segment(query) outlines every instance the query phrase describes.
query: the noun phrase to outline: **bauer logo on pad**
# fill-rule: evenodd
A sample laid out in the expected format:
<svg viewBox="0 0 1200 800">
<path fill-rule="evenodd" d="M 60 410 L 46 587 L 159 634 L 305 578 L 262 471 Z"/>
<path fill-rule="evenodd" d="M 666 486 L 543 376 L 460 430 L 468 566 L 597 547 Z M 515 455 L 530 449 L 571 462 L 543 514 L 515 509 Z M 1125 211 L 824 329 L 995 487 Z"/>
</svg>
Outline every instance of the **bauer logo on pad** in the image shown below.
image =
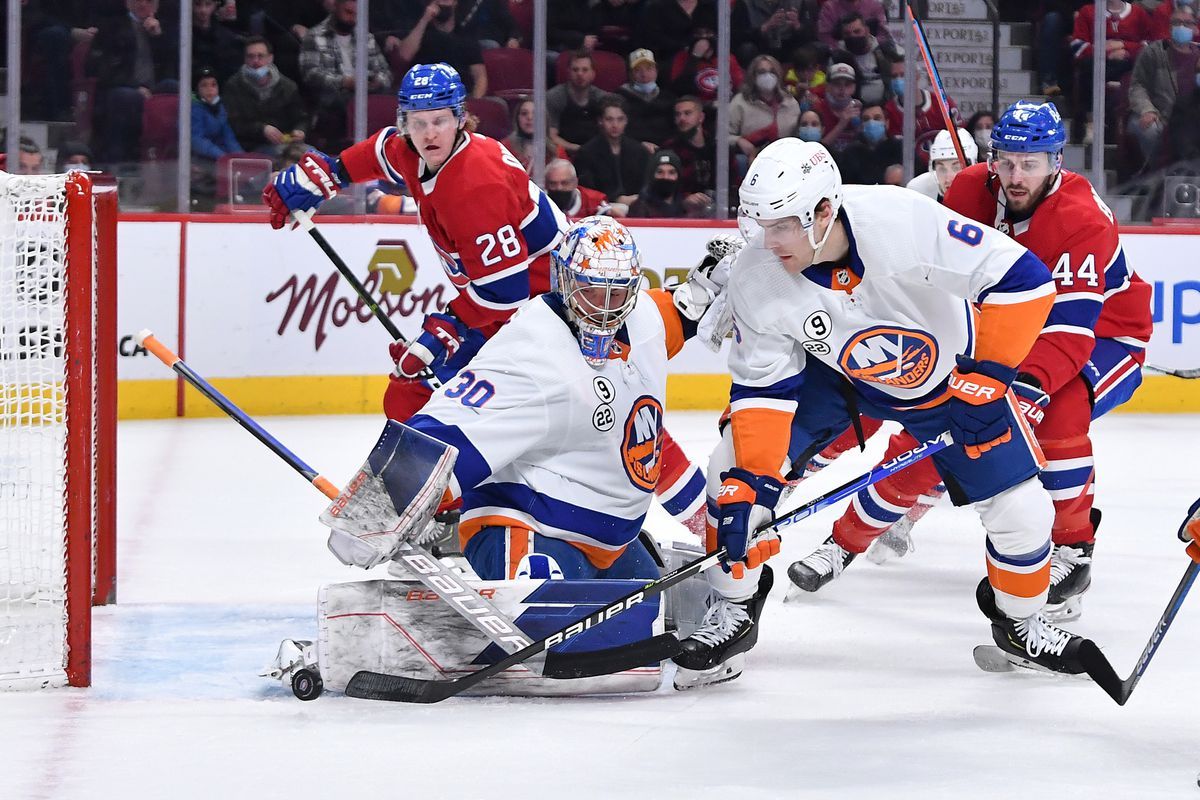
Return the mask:
<svg viewBox="0 0 1200 800">
<path fill-rule="evenodd" d="M 938 351 L 936 343 L 930 335 L 922 331 L 885 326 L 876 326 L 861 332 L 852 337 L 843 348 L 839 362 L 846 374 L 855 379 L 907 389 L 915 389 L 924 384 L 932 373 L 937 362 Z"/>
</svg>

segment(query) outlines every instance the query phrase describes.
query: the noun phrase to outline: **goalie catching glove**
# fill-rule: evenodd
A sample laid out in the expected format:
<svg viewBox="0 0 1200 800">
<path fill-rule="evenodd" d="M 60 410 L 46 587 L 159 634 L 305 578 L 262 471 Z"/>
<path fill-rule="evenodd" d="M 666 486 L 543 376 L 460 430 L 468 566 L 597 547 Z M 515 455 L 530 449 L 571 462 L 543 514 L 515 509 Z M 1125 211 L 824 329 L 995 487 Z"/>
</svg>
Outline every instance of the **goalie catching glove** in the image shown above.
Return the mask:
<svg viewBox="0 0 1200 800">
<path fill-rule="evenodd" d="M 310 150 L 294 165 L 281 171 L 264 190 L 262 195 L 263 201 L 270 209 L 270 223 L 272 228 L 277 230 L 285 227 L 293 211 L 313 211 L 324 201 L 334 196 L 344 184 L 339 174 L 337 160 L 317 150 Z"/>
<path fill-rule="evenodd" d="M 769 476 L 759 476 L 741 468 L 735 467 L 721 474 L 722 483 L 717 500 L 719 511 L 717 530 L 717 544 L 726 548 L 727 556 L 720 566 L 736 578 L 742 578 L 743 565 L 753 569 L 780 552 L 780 543 L 774 530 L 759 532 L 759 528 L 773 518 L 773 511 L 780 498 L 783 487 L 781 482 Z"/>
<path fill-rule="evenodd" d="M 682 316 L 697 323 L 697 337 L 711 350 L 718 352 L 723 341 L 732 329 L 732 318 L 724 293 L 733 263 L 744 242 L 739 236 L 723 235 L 710 239 L 706 246 L 707 253 L 700 263 L 690 270 L 684 282 L 673 291 L 673 301 Z"/>
</svg>

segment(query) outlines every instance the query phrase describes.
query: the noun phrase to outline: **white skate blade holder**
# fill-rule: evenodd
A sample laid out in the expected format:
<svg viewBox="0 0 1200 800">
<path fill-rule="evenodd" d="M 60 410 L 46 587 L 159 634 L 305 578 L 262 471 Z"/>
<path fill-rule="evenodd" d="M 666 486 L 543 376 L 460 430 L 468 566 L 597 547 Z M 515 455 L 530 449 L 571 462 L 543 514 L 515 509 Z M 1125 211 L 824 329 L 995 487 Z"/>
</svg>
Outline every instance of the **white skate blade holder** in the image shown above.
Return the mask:
<svg viewBox="0 0 1200 800">
<path fill-rule="evenodd" d="M 682 691 L 729 682 L 739 677 L 744 670 L 745 652 L 736 654 L 709 670 L 690 670 L 677 666 L 673 681 L 673 685 L 676 690 Z"/>
<path fill-rule="evenodd" d="M 1058 672 L 1048 669 L 1030 660 L 1009 653 L 996 645 L 977 645 L 973 650 L 973 658 L 978 668 L 986 672 L 999 673 L 1022 671 L 1038 672 L 1049 676 L 1088 680 L 1089 676 L 1084 672 L 1077 674 Z"/>
</svg>

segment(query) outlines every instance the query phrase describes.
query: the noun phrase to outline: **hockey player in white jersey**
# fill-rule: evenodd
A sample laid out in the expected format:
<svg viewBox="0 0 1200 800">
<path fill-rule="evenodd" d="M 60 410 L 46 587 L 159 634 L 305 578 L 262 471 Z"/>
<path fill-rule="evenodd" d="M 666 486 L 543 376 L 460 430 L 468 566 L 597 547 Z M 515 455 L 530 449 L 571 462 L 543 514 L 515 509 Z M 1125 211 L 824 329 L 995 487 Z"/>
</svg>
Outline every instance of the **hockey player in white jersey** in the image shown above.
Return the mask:
<svg viewBox="0 0 1200 800">
<path fill-rule="evenodd" d="M 449 493 L 463 502 L 459 533 L 464 555 L 482 580 L 513 579 L 523 562 L 553 572 L 568 578 L 655 578 L 658 567 L 638 538 L 661 468 L 667 362 L 694 332 L 705 302 L 696 303 L 696 285 L 686 285 L 674 303 L 671 292 L 638 290 L 642 275 L 640 255 L 629 231 L 609 217 L 590 217 L 571 225 L 552 257 L 552 291 L 528 302 L 479 352 L 467 367 L 406 424 L 458 449 Z"/>
<path fill-rule="evenodd" d="M 969 132 L 961 128 L 956 128 L 960 145 L 967 162 L 965 165 L 960 162 L 949 131 L 944 129 L 938 133 L 930 146 L 929 157 L 929 170 L 915 177 L 907 183 L 907 187 L 941 203 L 941 201 L 957 173 L 978 161 L 978 145 Z"/>
<path fill-rule="evenodd" d="M 986 531 L 987 575 L 976 594 L 981 608 L 992 622 L 993 639 L 1007 652 L 1054 671 L 1082 672 L 1076 653 L 1084 641 L 1048 623 L 1041 612 L 1048 589 L 1052 502 L 1037 479 L 1041 455 L 1009 390 L 1018 363 L 1036 339 L 1055 297 L 1047 267 L 1019 244 L 994 230 L 975 225 L 916 193 L 890 187 L 843 187 L 836 164 L 821 145 L 783 138 L 762 150 L 740 188 L 740 220 L 749 240 L 734 265 L 726 297 L 733 314 L 731 423 L 709 466 L 713 546 L 725 545 L 733 560 L 752 568 L 763 556 L 755 547 L 755 529 L 769 518 L 786 475 L 844 430 L 856 414 L 899 421 L 921 441 L 949 430 L 956 445 L 932 456 L 955 504 L 974 504 Z M 684 643 L 687 651 L 676 662 L 721 677 L 720 663 L 754 639 L 756 626 L 743 604 L 756 588 L 756 569 L 746 568 L 741 578 L 711 570 L 712 581 L 725 599 L 711 625 Z"/>
</svg>

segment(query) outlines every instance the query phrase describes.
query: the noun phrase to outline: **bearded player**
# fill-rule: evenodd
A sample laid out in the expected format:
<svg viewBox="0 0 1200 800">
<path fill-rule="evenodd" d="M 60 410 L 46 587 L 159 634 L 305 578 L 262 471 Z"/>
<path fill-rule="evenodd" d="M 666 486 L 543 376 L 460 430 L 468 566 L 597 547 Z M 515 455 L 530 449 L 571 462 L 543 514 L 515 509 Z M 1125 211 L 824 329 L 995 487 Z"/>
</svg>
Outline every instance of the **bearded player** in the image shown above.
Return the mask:
<svg viewBox="0 0 1200 800">
<path fill-rule="evenodd" d="M 1061 169 L 1065 130 L 1053 105 L 1018 102 L 1005 111 L 992 130 L 990 162 L 966 168 L 954 179 L 943 200 L 949 209 L 1007 233 L 1050 266 L 1058 295 L 1039 337 L 1019 366 L 1013 386 L 1048 462 L 1040 477 L 1054 502 L 1055 516 L 1052 530 L 1051 583 L 1047 613 L 1053 620 L 1073 619 L 1081 613 L 1081 597 L 1091 584 L 1090 566 L 1101 511 L 1094 507 L 1095 475 L 1090 422 L 1128 400 L 1141 382 L 1141 367 L 1152 328 L 1149 286 L 1127 265 L 1113 215 L 1083 176 Z M 833 578 L 878 536 L 899 520 L 938 479 L 924 463 L 859 493 L 823 546 L 788 570 L 797 585 L 814 592 Z M 916 445 L 906 432 L 893 437 L 885 459 Z"/>
</svg>

